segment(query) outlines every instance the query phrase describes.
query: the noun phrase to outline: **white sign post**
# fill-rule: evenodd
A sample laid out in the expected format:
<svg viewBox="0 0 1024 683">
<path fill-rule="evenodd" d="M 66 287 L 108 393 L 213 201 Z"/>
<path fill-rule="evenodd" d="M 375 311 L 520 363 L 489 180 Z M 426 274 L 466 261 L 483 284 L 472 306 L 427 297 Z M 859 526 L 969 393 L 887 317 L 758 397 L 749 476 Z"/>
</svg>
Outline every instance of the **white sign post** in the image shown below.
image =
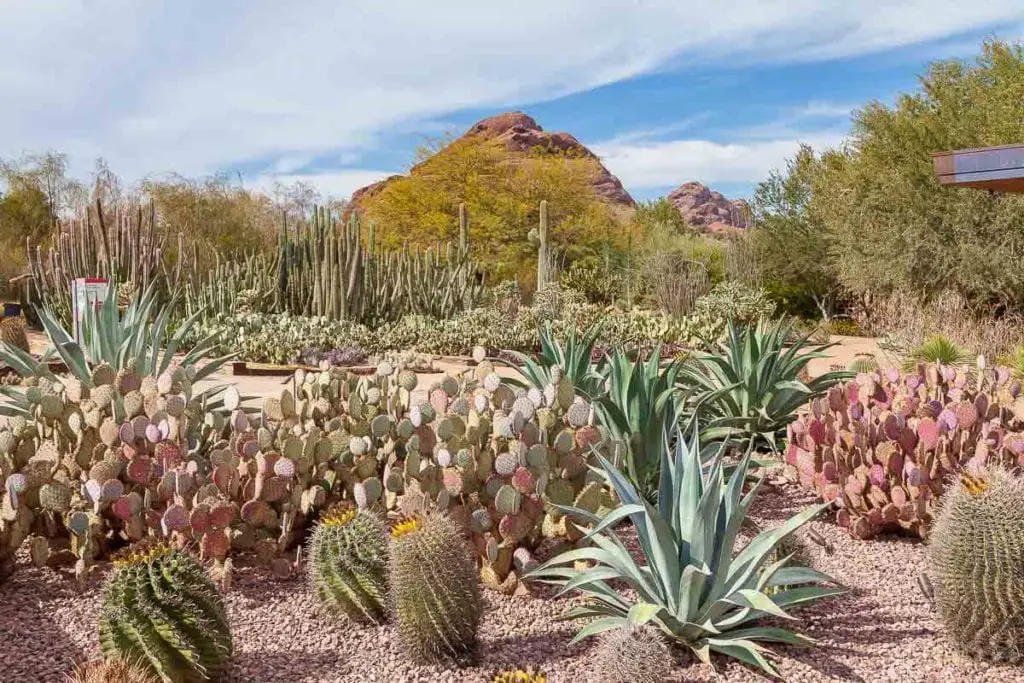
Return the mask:
<svg viewBox="0 0 1024 683">
<path fill-rule="evenodd" d="M 90 306 L 98 310 L 105 300 L 108 287 L 108 280 L 92 278 L 79 278 L 72 281 L 73 329 L 75 341 L 79 344 L 83 344 L 83 324 L 87 311 Z"/>
</svg>

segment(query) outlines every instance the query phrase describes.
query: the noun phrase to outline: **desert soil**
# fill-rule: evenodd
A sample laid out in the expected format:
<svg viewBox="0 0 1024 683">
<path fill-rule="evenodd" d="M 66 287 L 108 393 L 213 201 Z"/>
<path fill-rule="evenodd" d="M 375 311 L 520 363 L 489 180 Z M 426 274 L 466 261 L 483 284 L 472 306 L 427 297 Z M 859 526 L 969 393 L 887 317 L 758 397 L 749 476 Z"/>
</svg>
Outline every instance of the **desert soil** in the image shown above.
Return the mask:
<svg viewBox="0 0 1024 683">
<path fill-rule="evenodd" d="M 264 569 L 249 567 L 236 570 L 234 584 L 226 596 L 235 644 L 231 681 L 261 683 L 444 681 L 486 682 L 501 668 L 532 665 L 546 672 L 551 683 L 589 681 L 592 642 L 570 645 L 576 625 L 553 620 L 576 600 L 533 597 L 506 597 L 484 590 L 486 605 L 480 633 L 480 663 L 474 668 L 452 671 L 431 667 L 414 667 L 405 662 L 390 627 L 362 627 L 319 613 L 301 575 L 291 579 L 277 579 Z M 1022 680 L 1020 670 L 974 661 L 954 651 L 917 586 L 916 577 L 924 567 L 924 544 L 897 536 L 859 542 L 824 518 L 809 525 L 827 540 L 830 549 L 812 542 L 801 532 L 807 562 L 848 588 L 848 594 L 793 612 L 800 619 L 791 625 L 818 641 L 816 648 L 777 647 L 777 667 L 786 680 L 796 682 L 853 681 L 867 683 L 896 683 Z M 18 570 L 0 589 L 0 678 L 12 681 L 62 681 L 61 674 L 79 660 L 99 655 L 95 626 L 105 566 L 98 566 L 85 593 L 79 593 L 67 572 L 33 568 L 22 554 Z M 717 674 L 680 649 L 676 650 L 675 681 L 763 682 L 769 679 L 735 663 L 716 658 Z M 762 524 L 775 524 L 814 501 L 804 490 L 780 483 L 765 487 L 754 516 Z"/>
</svg>

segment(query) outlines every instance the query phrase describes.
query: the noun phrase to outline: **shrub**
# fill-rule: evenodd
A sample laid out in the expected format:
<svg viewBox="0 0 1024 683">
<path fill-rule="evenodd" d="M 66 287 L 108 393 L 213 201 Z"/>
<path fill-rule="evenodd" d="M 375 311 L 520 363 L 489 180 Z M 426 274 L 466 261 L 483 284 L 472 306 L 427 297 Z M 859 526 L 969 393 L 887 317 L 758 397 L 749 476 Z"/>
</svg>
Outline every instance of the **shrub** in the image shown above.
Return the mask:
<svg viewBox="0 0 1024 683">
<path fill-rule="evenodd" d="M 733 281 L 725 281 L 714 286 L 709 293 L 697 299 L 694 305 L 694 314 L 699 317 L 714 320 L 733 320 L 739 322 L 753 322 L 761 318 L 772 317 L 776 307 L 763 289 L 755 288 Z"/>
<path fill-rule="evenodd" d="M 832 580 L 811 568 L 787 567 L 785 560 L 766 565 L 774 548 L 789 534 L 822 512 L 827 505 L 812 506 L 773 529 L 762 532 L 736 553 L 734 546 L 739 529 L 764 477 L 744 494 L 751 452 L 742 457 L 727 482 L 723 470 L 723 457 L 720 453 L 707 468 L 702 467 L 701 445 L 695 432 L 690 439 L 678 433 L 674 453 L 663 450 L 657 509 L 646 502 L 611 463 L 601 456 L 600 465 L 623 504 L 602 519 L 583 510 L 565 509 L 597 525 L 589 535 L 596 545 L 561 553 L 533 571 L 529 578 L 563 587 L 561 592 L 576 591 L 591 601 L 568 611 L 565 619 L 595 618 L 578 632 L 574 641 L 626 626 L 652 625 L 671 639 L 690 648 L 708 666 L 711 652 L 739 658 L 770 675 L 778 675 L 764 656 L 759 640 L 801 644 L 809 640 L 782 628 L 750 626 L 753 621 L 766 617 L 789 617 L 784 608 L 843 593 L 840 589 L 817 585 Z M 635 528 L 644 560 L 637 562 L 613 528 L 628 517 Z M 613 579 L 629 588 L 629 593 L 619 592 L 608 583 Z M 594 562 L 594 566 L 576 568 L 579 561 Z M 769 599 L 765 590 L 779 588 Z"/>
<path fill-rule="evenodd" d="M 930 338 L 909 352 L 904 362 L 904 370 L 912 371 L 920 363 L 937 363 L 943 365 L 961 365 L 967 362 L 971 356 L 970 351 L 963 349 L 947 338 L 940 335 L 936 335 Z"/>
</svg>

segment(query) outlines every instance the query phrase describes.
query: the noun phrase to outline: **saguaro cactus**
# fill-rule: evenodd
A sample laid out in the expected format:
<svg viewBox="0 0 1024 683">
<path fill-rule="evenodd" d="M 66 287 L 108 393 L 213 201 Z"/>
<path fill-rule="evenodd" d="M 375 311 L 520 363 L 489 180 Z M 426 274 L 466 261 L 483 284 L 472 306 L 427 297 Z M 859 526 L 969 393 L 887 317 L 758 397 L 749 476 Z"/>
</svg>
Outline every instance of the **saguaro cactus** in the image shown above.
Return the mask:
<svg viewBox="0 0 1024 683">
<path fill-rule="evenodd" d="M 536 233 L 536 243 L 538 247 L 537 282 L 537 291 L 542 290 L 549 282 L 551 277 L 550 268 L 550 247 L 548 239 L 548 222 L 547 201 L 543 199 L 540 203 L 540 210 L 539 227 Z"/>
</svg>

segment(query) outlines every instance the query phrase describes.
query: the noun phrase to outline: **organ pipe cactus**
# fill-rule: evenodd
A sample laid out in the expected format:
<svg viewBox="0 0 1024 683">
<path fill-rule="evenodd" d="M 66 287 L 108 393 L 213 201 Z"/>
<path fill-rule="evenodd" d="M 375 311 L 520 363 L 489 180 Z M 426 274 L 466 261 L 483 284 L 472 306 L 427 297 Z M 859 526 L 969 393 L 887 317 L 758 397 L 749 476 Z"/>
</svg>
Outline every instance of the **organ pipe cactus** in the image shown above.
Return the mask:
<svg viewBox="0 0 1024 683">
<path fill-rule="evenodd" d="M 224 605 L 205 569 L 190 556 L 164 543 L 153 541 L 128 548 L 115 558 L 113 571 L 105 585 L 99 619 L 99 638 L 104 657 L 138 661 L 166 683 L 218 680 L 227 672 L 232 651 L 232 637 Z"/>
<path fill-rule="evenodd" d="M 322 517 L 310 537 L 307 567 L 312 588 L 319 601 L 330 611 L 344 613 L 357 622 L 383 623 L 386 613 L 388 551 L 388 532 L 383 522 L 370 513 L 347 506 L 340 505 L 332 508 Z"/>
</svg>

